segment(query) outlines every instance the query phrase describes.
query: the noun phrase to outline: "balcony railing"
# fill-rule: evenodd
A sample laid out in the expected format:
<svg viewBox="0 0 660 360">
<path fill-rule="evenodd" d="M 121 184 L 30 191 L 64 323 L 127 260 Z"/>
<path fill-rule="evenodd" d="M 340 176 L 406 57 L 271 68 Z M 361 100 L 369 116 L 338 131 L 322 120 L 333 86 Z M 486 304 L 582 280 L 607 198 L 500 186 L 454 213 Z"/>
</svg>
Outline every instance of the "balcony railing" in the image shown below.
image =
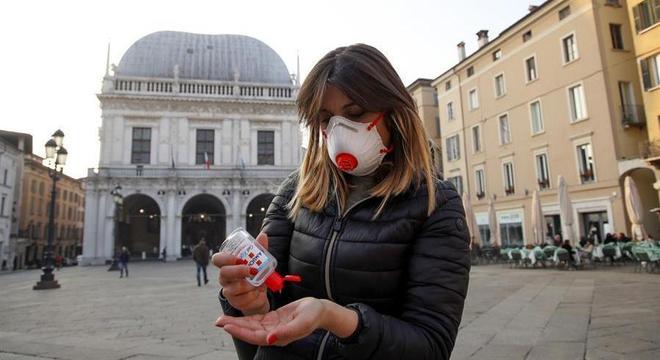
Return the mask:
<svg viewBox="0 0 660 360">
<path fill-rule="evenodd" d="M 264 84 L 240 82 L 195 80 L 188 79 L 156 78 L 124 77 L 110 76 L 104 79 L 103 94 L 128 94 L 151 95 L 186 96 L 217 98 L 241 98 L 271 100 L 294 100 L 297 95 L 297 87 L 293 85 Z"/>
<path fill-rule="evenodd" d="M 640 151 L 641 158 L 642 158 L 648 163 L 655 167 L 655 168 L 660 169 L 660 141 L 646 141 L 639 143 Z"/>
<path fill-rule="evenodd" d="M 297 167 L 289 166 L 215 166 L 210 169 L 202 168 L 173 168 L 155 167 L 138 165 L 131 167 L 103 167 L 96 169 L 88 168 L 88 178 L 101 177 L 147 178 L 166 178 L 170 177 L 187 178 L 245 178 L 280 179 L 289 175 Z"/>
<path fill-rule="evenodd" d="M 546 189 L 550 187 L 550 184 L 549 179 L 545 178 L 546 179 L 539 179 L 537 180 L 540 190 L 542 190 Z"/>
<path fill-rule="evenodd" d="M 622 123 L 624 127 L 644 127 L 646 124 L 646 120 L 645 116 L 644 107 L 640 105 L 625 105 L 620 107 L 622 114 Z"/>
<path fill-rule="evenodd" d="M 588 170 L 584 170 L 580 172 L 580 176 L 582 183 L 585 183 L 594 181 L 594 177 L 593 170 L 589 169 Z"/>
</svg>

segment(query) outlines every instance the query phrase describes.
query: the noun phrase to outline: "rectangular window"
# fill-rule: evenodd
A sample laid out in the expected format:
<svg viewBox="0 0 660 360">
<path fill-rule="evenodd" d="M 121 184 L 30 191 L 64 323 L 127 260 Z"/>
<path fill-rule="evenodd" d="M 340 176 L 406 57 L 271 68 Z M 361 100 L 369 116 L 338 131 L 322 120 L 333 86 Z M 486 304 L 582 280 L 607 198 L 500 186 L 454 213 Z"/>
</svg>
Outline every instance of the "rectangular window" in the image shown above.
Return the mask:
<svg viewBox="0 0 660 360">
<path fill-rule="evenodd" d="M 446 83 L 445 81 L 445 89 L 446 91 L 450 90 L 452 86 L 451 87 L 451 82 L 449 79 Z"/>
<path fill-rule="evenodd" d="M 436 106 L 438 105 L 438 102 L 439 100 L 437 91 L 434 90 L 433 93 L 433 105 Z"/>
<path fill-rule="evenodd" d="M 660 0 L 645 0 L 638 4 L 637 6 L 633 7 L 633 15 L 635 22 L 635 27 L 637 32 L 642 31 L 654 25 L 660 21 Z"/>
<path fill-rule="evenodd" d="M 448 161 L 454 161 L 460 159 L 459 138 L 458 134 L 453 136 L 449 137 L 446 139 L 447 151 L 447 157 Z"/>
<path fill-rule="evenodd" d="M 477 90 L 476 89 L 472 89 L 471 91 L 470 89 L 468 96 L 469 108 L 470 110 L 474 110 L 478 108 L 479 106 Z"/>
<path fill-rule="evenodd" d="M 5 216 L 5 211 L 6 195 L 2 195 L 2 197 L 0 203 L 0 216 Z"/>
<path fill-rule="evenodd" d="M 463 190 L 462 177 L 460 176 L 456 176 L 452 177 L 448 177 L 447 180 L 452 183 L 455 187 L 458 193 L 458 194 L 462 195 L 463 194 Z"/>
<path fill-rule="evenodd" d="M 606 0 L 606 1 L 605 5 L 617 7 L 619 7 L 621 6 L 619 0 Z"/>
<path fill-rule="evenodd" d="M 611 36 L 612 43 L 612 47 L 615 49 L 620 49 L 620 50 L 624 49 L 623 39 L 621 29 L 621 25 L 619 24 L 609 24 Z"/>
<path fill-rule="evenodd" d="M 447 116 L 448 120 L 452 120 L 456 119 L 454 117 L 453 106 L 453 102 L 449 102 L 446 107 L 447 111 Z"/>
<path fill-rule="evenodd" d="M 132 143 L 131 164 L 150 164 L 151 137 L 151 128 L 132 128 Z"/>
<path fill-rule="evenodd" d="M 474 75 L 474 68 L 475 67 L 471 66 L 467 68 L 467 77 L 469 77 L 473 75 Z"/>
<path fill-rule="evenodd" d="M 514 182 L 514 178 L 513 163 L 511 162 L 504 162 L 503 165 L 505 191 L 506 195 L 510 195 L 514 193 L 515 191 L 514 186 L 515 186 Z"/>
<path fill-rule="evenodd" d="M 508 119 L 508 115 L 504 114 L 506 115 L 501 115 L 499 118 L 499 125 L 500 143 L 501 145 L 508 144 L 511 142 L 511 137 Z"/>
<path fill-rule="evenodd" d="M 570 15 L 571 11 L 570 10 L 570 6 L 567 6 L 559 10 L 559 20 L 562 20 Z"/>
<path fill-rule="evenodd" d="M 473 152 L 476 153 L 481 152 L 482 150 L 480 135 L 480 126 L 478 125 L 473 127 L 472 128 Z"/>
<path fill-rule="evenodd" d="M 503 74 L 500 74 L 495 77 L 495 93 L 496 97 L 500 97 L 506 94 L 505 82 Z"/>
<path fill-rule="evenodd" d="M 571 121 L 573 122 L 581 120 L 587 118 L 586 102 L 582 84 L 568 88 L 570 107 L 571 117 Z"/>
<path fill-rule="evenodd" d="M 477 198 L 481 199 L 485 197 L 485 181 L 484 170 L 482 169 L 479 169 L 475 170 L 475 176 L 476 194 Z"/>
<path fill-rule="evenodd" d="M 595 178 L 594 173 L 594 168 L 592 148 L 590 143 L 586 143 L 577 146 L 577 155 L 579 164 L 580 178 L 582 183 L 586 183 L 594 181 Z"/>
<path fill-rule="evenodd" d="M 564 64 L 570 63 L 578 58 L 578 52 L 576 40 L 574 34 L 572 34 L 567 36 L 562 39 L 563 54 L 563 58 Z"/>
<path fill-rule="evenodd" d="M 8 185 L 8 169 L 4 169 L 3 182 L 4 185 Z"/>
<path fill-rule="evenodd" d="M 537 134 L 543 132 L 544 128 L 542 116 L 541 104 L 540 101 L 535 101 L 530 104 L 530 112 L 531 122 L 532 134 Z"/>
<path fill-rule="evenodd" d="M 436 131 L 436 137 L 440 137 L 441 135 L 441 124 L 440 117 L 439 115 L 435 115 Z"/>
<path fill-rule="evenodd" d="M 526 72 L 526 77 L 528 83 L 537 79 L 538 75 L 537 76 L 536 60 L 534 56 L 530 57 L 525 60 Z"/>
<path fill-rule="evenodd" d="M 532 38 L 532 32 L 533 31 L 529 30 L 522 35 L 523 42 L 526 42 Z"/>
<path fill-rule="evenodd" d="M 543 153 L 535 156 L 537 171 L 537 180 L 540 190 L 547 189 L 550 187 L 549 172 L 548 167 L 547 154 Z"/>
<path fill-rule="evenodd" d="M 507 247 L 522 246 L 524 241 L 523 238 L 523 231 L 522 222 L 500 222 L 499 226 L 500 232 L 500 238 L 503 247 Z"/>
<path fill-rule="evenodd" d="M 212 129 L 196 129 L 196 164 L 205 164 L 207 163 L 211 166 L 214 162 L 214 134 L 216 132 Z"/>
<path fill-rule="evenodd" d="M 502 53 L 501 49 L 495 50 L 492 54 L 493 61 L 496 61 L 501 59 L 502 57 Z"/>
<path fill-rule="evenodd" d="M 257 131 L 257 165 L 274 165 L 274 131 Z"/>
<path fill-rule="evenodd" d="M 660 53 L 644 59 L 640 60 L 640 65 L 642 76 L 644 89 L 648 91 L 649 90 L 660 86 Z"/>
</svg>

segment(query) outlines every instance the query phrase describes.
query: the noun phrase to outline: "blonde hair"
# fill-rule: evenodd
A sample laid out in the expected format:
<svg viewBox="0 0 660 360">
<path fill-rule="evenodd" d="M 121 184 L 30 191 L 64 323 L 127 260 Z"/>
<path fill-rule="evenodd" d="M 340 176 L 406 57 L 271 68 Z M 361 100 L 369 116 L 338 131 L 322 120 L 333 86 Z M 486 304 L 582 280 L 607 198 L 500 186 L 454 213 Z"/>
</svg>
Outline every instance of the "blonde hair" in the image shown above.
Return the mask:
<svg viewBox="0 0 660 360">
<path fill-rule="evenodd" d="M 349 190 L 349 186 L 341 171 L 336 168 L 328 154 L 325 141 L 322 140 L 320 112 L 326 85 L 333 85 L 345 93 L 347 97 L 367 111 L 385 113 L 384 121 L 390 131 L 393 150 L 386 158 L 377 172 L 380 181 L 370 190 L 370 195 L 382 199 L 373 218 L 379 217 L 390 198 L 402 194 L 414 185 L 416 190 L 424 181 L 428 190 L 428 215 L 432 213 L 436 206 L 435 193 L 435 180 L 428 140 L 414 102 L 395 70 L 383 54 L 375 48 L 364 44 L 357 44 L 346 47 L 340 47 L 326 54 L 313 68 L 301 86 L 297 99 L 297 105 L 301 123 L 310 131 L 307 150 L 299 170 L 296 191 L 289 204 L 290 216 L 294 220 L 302 206 L 314 212 L 319 212 L 330 202 L 334 185 L 341 214 L 345 209 Z"/>
</svg>

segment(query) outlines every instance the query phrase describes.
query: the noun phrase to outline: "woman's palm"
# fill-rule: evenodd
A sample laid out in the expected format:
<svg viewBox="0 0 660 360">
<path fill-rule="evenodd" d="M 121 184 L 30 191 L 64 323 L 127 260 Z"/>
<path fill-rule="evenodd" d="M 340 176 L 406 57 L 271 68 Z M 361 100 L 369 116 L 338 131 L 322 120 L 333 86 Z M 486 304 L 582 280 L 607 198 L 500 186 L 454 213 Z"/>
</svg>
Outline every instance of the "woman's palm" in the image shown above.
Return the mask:
<svg viewBox="0 0 660 360">
<path fill-rule="evenodd" d="M 312 298 L 304 298 L 267 313 L 235 318 L 225 316 L 221 324 L 231 335 L 247 342 L 258 345 L 268 345 L 269 341 L 284 345 L 308 335 L 318 327 L 323 309 L 323 305 L 318 299 Z M 271 338 L 267 337 L 271 334 Z"/>
</svg>

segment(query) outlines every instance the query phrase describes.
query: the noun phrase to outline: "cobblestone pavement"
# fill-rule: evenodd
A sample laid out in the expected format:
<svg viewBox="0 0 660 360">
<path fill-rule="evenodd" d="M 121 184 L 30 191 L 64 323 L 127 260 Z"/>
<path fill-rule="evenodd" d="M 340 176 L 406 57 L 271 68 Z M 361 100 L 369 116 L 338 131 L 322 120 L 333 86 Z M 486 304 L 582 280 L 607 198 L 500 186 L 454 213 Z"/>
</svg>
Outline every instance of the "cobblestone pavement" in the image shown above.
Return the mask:
<svg viewBox="0 0 660 360">
<path fill-rule="evenodd" d="M 39 271 L 27 271 L 0 275 L 0 359 L 212 359 L 217 360 L 236 359 L 231 340 L 223 331 L 211 325 L 220 312 L 217 297 L 216 272 L 209 267 L 211 282 L 205 287 L 196 287 L 193 262 L 170 263 L 131 263 L 131 278 L 119 280 L 117 272 L 108 272 L 102 267 L 65 268 L 55 274 L 63 288 L 57 290 L 33 291 L 32 287 L 39 277 Z M 660 274 L 633 273 L 632 267 L 602 267 L 597 270 L 567 271 L 532 269 L 514 269 L 496 265 L 473 267 L 469 297 L 452 359 L 660 359 Z"/>
</svg>

